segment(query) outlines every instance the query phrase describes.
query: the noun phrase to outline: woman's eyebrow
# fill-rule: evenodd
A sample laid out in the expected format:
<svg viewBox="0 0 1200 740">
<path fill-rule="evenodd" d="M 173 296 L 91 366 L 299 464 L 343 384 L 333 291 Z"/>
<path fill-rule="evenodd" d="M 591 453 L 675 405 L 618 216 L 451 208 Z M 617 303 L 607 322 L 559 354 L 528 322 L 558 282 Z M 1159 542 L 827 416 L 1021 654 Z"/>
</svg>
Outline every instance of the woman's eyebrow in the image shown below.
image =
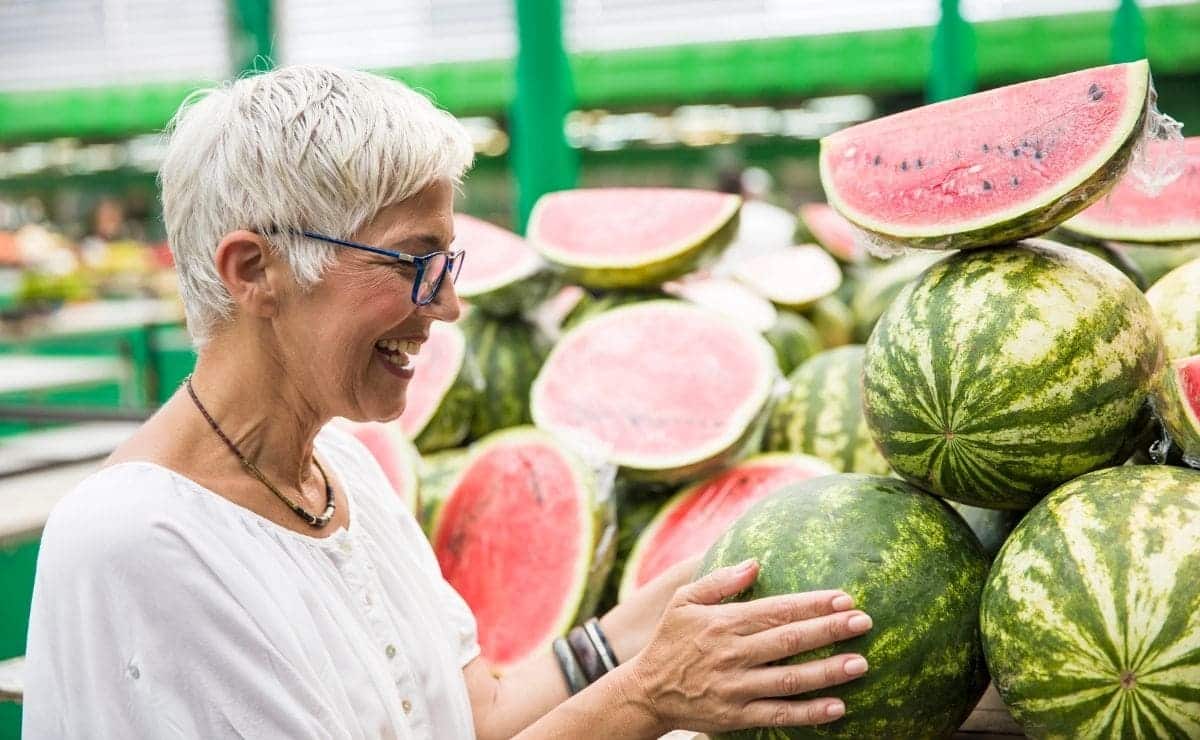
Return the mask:
<svg viewBox="0 0 1200 740">
<path fill-rule="evenodd" d="M 416 235 L 406 235 L 390 242 L 387 248 L 394 249 L 410 243 L 416 243 L 420 244 L 423 252 L 445 251 L 446 247 L 440 237 L 432 234 L 418 234 Z"/>
</svg>

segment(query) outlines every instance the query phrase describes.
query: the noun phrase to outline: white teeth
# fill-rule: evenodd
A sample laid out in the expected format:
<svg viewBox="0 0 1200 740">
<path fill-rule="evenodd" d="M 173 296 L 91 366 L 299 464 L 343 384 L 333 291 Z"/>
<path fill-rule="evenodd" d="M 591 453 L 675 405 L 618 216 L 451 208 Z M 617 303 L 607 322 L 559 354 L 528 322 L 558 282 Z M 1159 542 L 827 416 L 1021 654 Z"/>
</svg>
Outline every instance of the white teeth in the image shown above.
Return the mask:
<svg viewBox="0 0 1200 740">
<path fill-rule="evenodd" d="M 397 367 L 402 367 L 400 368 L 408 367 L 410 363 L 410 359 L 407 355 L 401 354 L 386 354 L 384 357 L 385 361 Z"/>
<path fill-rule="evenodd" d="M 409 355 L 415 355 L 419 353 L 420 347 L 420 342 L 410 340 L 404 343 L 402 350 Z"/>
<path fill-rule="evenodd" d="M 384 351 L 393 353 L 402 352 L 412 355 L 418 354 L 421 345 L 420 341 L 393 339 L 384 339 L 376 342 L 376 346 Z"/>
</svg>

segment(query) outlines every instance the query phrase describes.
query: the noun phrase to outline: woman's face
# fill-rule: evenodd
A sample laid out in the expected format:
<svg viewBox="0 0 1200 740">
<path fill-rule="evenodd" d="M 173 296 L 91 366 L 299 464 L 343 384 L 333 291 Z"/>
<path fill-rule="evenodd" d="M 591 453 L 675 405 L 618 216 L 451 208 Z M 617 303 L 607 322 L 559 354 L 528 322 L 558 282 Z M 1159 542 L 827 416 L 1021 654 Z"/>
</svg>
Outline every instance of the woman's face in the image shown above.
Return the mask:
<svg viewBox="0 0 1200 740">
<path fill-rule="evenodd" d="M 299 388 L 306 398 L 321 399 L 318 413 L 364 421 L 383 421 L 397 418 L 405 408 L 406 391 L 413 374 L 409 358 L 419 352 L 433 321 L 454 322 L 460 314 L 459 300 L 447 275 L 433 303 L 418 307 L 411 301 L 415 267 L 386 256 L 335 246 L 335 262 L 327 269 L 320 283 L 307 293 L 295 291 L 280 310 L 277 328 L 288 336 L 279 338 L 288 377 L 301 378 L 312 387 Z M 453 239 L 453 186 L 441 181 L 408 200 L 383 209 L 369 225 L 347 238 L 362 244 L 414 255 L 450 250 Z"/>
</svg>

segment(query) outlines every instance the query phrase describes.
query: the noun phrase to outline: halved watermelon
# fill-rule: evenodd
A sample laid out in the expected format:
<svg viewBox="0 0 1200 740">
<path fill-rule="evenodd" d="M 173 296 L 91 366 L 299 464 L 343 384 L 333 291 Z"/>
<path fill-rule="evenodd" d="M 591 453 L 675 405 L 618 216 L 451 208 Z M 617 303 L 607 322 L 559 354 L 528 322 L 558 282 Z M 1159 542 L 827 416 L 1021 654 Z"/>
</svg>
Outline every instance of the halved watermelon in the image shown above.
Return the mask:
<svg viewBox="0 0 1200 740">
<path fill-rule="evenodd" d="M 432 537 L 432 528 L 437 516 L 457 477 L 469 459 L 470 449 L 465 447 L 455 447 L 420 456 L 418 472 L 420 495 L 419 519 L 423 530 L 427 536 Z"/>
<path fill-rule="evenodd" d="M 741 200 L 739 196 L 708 191 L 658 188 L 612 188 L 561 191 L 541 196 L 532 211 L 527 229 L 528 240 L 546 259 L 564 269 L 573 281 L 592 289 L 653 287 L 692 270 L 708 254 L 726 245 L 736 231 Z"/>
<path fill-rule="evenodd" d="M 617 308 L 587 319 L 562 337 L 547 359 L 532 386 L 530 405 L 535 424 L 555 434 L 576 435 L 594 443 L 629 477 L 674 482 L 703 475 L 735 456 L 757 429 L 778 372 L 772 347 L 759 335 L 711 311 L 679 301 L 647 301 Z"/>
<path fill-rule="evenodd" d="M 547 297 L 551 290 L 553 282 L 540 255 L 519 236 L 503 228 L 465 214 L 455 214 L 455 235 L 454 248 L 465 250 L 465 260 L 455 284 L 457 294 L 471 304 L 492 315 L 506 317 L 529 309 Z"/>
<path fill-rule="evenodd" d="M 828 253 L 816 245 L 800 245 L 772 251 L 739 261 L 734 269 L 734 277 L 777 305 L 792 309 L 802 309 L 835 292 L 842 282 L 841 269 Z"/>
<path fill-rule="evenodd" d="M 1062 225 L 1064 229 L 1094 239 L 1153 244 L 1175 244 L 1200 242 L 1200 137 L 1190 137 L 1183 141 L 1183 173 L 1156 195 L 1146 194 L 1132 175 L 1127 175 L 1103 198 Z M 1174 156 L 1177 143 L 1168 141 L 1151 141 L 1149 147 L 1165 150 L 1160 156 Z"/>
<path fill-rule="evenodd" d="M 405 410 L 399 419 L 401 428 L 423 453 L 458 445 L 465 440 L 470 430 L 472 413 L 483 386 L 477 369 L 471 360 L 463 332 L 455 325 L 442 322 L 432 322 L 429 337 L 412 361 L 414 372 L 407 389 Z"/>
<path fill-rule="evenodd" d="M 1195 355 L 1171 363 L 1162 374 L 1155 396 L 1155 405 L 1172 443 L 1180 448 L 1184 462 L 1193 467 L 1200 467 L 1200 355 Z"/>
<path fill-rule="evenodd" d="M 440 509 L 433 528 L 432 545 L 445 578 L 465 600 L 476 618 L 481 649 L 494 668 L 504 670 L 532 655 L 548 650 L 551 642 L 573 624 L 584 601 L 597 544 L 605 525 L 594 474 L 576 456 L 545 433 L 527 426 L 496 432 L 475 445 Z"/>
<path fill-rule="evenodd" d="M 679 562 L 704 553 L 732 523 L 754 503 L 785 485 L 836 472 L 827 462 L 802 454 L 774 453 L 752 457 L 680 492 L 668 501 L 639 537 L 626 564 L 618 598 L 623 601 L 634 591 Z"/>
<path fill-rule="evenodd" d="M 419 481 L 417 472 L 419 457 L 417 450 L 396 422 L 381 423 L 375 422 L 362 423 L 339 418 L 334 422 L 352 435 L 365 446 L 379 464 L 390 484 L 409 510 L 417 514 L 420 506 Z"/>
<path fill-rule="evenodd" d="M 853 223 L 884 238 L 927 249 L 967 248 L 1001 244 L 1040 234 L 1087 207 L 1110 188 L 1122 172 L 1143 130 L 1150 87 L 1149 65 L 1144 61 L 1106 66 L 1000 88 L 899 113 L 845 129 L 822 139 L 819 162 L 822 182 L 830 204 Z"/>
<path fill-rule="evenodd" d="M 833 208 L 824 203 L 808 203 L 800 206 L 799 211 L 800 222 L 811 239 L 817 242 L 841 263 L 858 264 L 867 261 L 870 256 L 861 242 L 854 226 Z"/>
</svg>

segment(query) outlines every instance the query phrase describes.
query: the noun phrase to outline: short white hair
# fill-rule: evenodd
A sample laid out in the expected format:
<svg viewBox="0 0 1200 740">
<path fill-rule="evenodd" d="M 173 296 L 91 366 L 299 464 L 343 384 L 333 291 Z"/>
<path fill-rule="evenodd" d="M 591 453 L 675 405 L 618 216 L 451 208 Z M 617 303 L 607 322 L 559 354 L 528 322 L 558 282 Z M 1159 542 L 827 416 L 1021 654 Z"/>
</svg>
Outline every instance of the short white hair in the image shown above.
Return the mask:
<svg viewBox="0 0 1200 740">
<path fill-rule="evenodd" d="M 280 229 L 270 242 L 287 260 L 299 284 L 307 289 L 317 283 L 331 260 L 334 246 L 286 233 L 301 228 L 348 239 L 386 207 L 415 195 L 438 180 L 447 179 L 457 186 L 474 158 L 473 148 L 467 132 L 455 118 L 398 81 L 363 72 L 312 65 L 296 65 L 245 78 L 193 93 L 185 100 L 167 128 L 168 148 L 159 175 L 167 237 L 175 260 L 190 334 L 198 347 L 209 338 L 214 327 L 232 317 L 234 305 L 217 272 L 214 257 L 222 236 L 239 229 Z"/>
</svg>

